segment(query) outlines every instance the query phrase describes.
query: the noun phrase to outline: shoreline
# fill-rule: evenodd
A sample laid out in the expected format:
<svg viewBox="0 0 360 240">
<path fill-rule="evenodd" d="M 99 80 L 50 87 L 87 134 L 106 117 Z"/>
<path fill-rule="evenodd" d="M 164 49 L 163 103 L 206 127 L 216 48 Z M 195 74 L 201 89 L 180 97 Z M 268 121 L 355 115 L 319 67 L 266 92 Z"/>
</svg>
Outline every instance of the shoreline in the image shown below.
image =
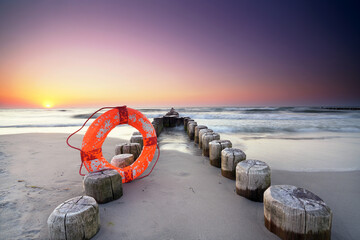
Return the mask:
<svg viewBox="0 0 360 240">
<path fill-rule="evenodd" d="M 235 182 L 221 176 L 219 169 L 211 166 L 206 158 L 201 156 L 200 150 L 191 142 L 183 132 L 172 129 L 163 132 L 159 138 L 161 153 L 159 161 L 150 177 L 124 184 L 124 196 L 118 200 L 100 205 L 101 229 L 93 239 L 154 239 L 217 239 L 221 238 L 238 239 L 240 235 L 245 239 L 279 239 L 264 227 L 263 218 L 263 205 L 238 196 L 235 192 Z M 82 186 L 82 178 L 78 173 L 80 162 L 80 155 L 66 145 L 65 141 L 68 134 L 54 134 L 20 134 L 0 136 L 1 166 L 0 176 L 1 196 L 0 201 L 2 208 L 1 212 L 0 229 L 9 229 L 0 239 L 16 239 L 33 238 L 44 239 L 48 238 L 46 220 L 55 207 L 67 199 L 84 194 Z M 272 169 L 272 184 L 291 184 L 308 189 L 316 194 L 328 204 L 333 212 L 332 239 L 360 239 L 360 231 L 355 223 L 360 221 L 359 207 L 356 200 L 360 198 L 357 184 L 360 180 L 360 171 L 338 172 L 297 172 Z M 113 154 L 115 144 L 127 139 L 108 139 L 104 146 L 104 153 Z M 77 135 L 70 142 L 76 146 L 80 146 L 82 135 Z M 171 150 L 175 146 L 182 146 L 175 150 Z"/>
</svg>

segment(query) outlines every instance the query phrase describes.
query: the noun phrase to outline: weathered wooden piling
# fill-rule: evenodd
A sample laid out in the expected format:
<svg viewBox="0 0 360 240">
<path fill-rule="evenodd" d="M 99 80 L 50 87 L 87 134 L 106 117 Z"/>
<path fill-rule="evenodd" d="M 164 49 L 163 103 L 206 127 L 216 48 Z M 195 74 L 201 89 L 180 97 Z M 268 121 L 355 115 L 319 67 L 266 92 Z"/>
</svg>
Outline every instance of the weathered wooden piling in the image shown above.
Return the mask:
<svg viewBox="0 0 360 240">
<path fill-rule="evenodd" d="M 84 178 L 83 183 L 85 190 L 86 195 L 93 197 L 98 203 L 105 203 L 110 201 L 115 200 L 121 197 L 123 193 L 122 186 L 122 179 L 120 174 L 115 170 L 106 170 L 98 172 L 91 172 L 87 174 Z"/>
<path fill-rule="evenodd" d="M 207 132 L 202 135 L 202 154 L 207 157 L 209 157 L 209 143 L 214 140 L 220 140 L 220 135 L 217 133 L 211 132 Z"/>
<path fill-rule="evenodd" d="M 232 148 L 232 144 L 231 141 L 227 140 L 214 140 L 209 143 L 209 157 L 210 163 L 211 165 L 216 167 L 221 168 L 221 151 L 226 148 Z"/>
<path fill-rule="evenodd" d="M 240 161 L 236 167 L 236 192 L 240 195 L 254 201 L 263 202 L 263 195 L 265 191 L 271 184 L 271 174 L 270 167 L 264 162 L 257 160 L 252 160 L 248 160 Z"/>
<path fill-rule="evenodd" d="M 194 138 L 194 142 L 198 144 L 199 144 L 199 131 L 202 129 L 207 129 L 208 127 L 204 125 L 197 125 L 195 128 Z"/>
<path fill-rule="evenodd" d="M 176 109 L 172 108 L 171 109 L 168 113 L 164 114 L 166 115 L 162 118 L 164 118 L 164 127 L 173 127 L 177 126 L 178 119 L 179 117 L 179 113 L 174 110 Z"/>
<path fill-rule="evenodd" d="M 139 143 L 141 147 L 142 150 L 143 146 L 143 138 L 141 134 L 136 134 L 134 132 L 130 139 L 130 143 Z"/>
<path fill-rule="evenodd" d="M 200 130 L 199 131 L 199 148 L 202 149 L 202 136 L 206 133 L 211 133 L 214 131 L 211 129 L 202 129 Z"/>
<path fill-rule="evenodd" d="M 305 189 L 289 185 L 276 185 L 268 188 L 264 194 L 264 219 L 266 228 L 278 236 L 282 239 L 331 239 L 332 212 L 331 209 L 327 206 L 323 200 L 313 193 Z"/>
<path fill-rule="evenodd" d="M 184 131 L 187 132 L 187 125 L 189 120 L 191 120 L 191 118 L 189 117 L 184 117 Z"/>
<path fill-rule="evenodd" d="M 156 117 L 158 118 L 154 118 L 152 122 L 153 125 L 155 129 L 157 136 L 159 136 L 160 135 L 162 131 L 164 126 L 163 123 L 164 120 L 163 117 Z"/>
<path fill-rule="evenodd" d="M 112 165 L 118 168 L 124 168 L 131 165 L 134 161 L 134 155 L 130 153 L 127 153 L 123 154 L 119 154 L 114 156 L 111 161 L 111 165 Z"/>
<path fill-rule="evenodd" d="M 133 155 L 134 157 L 134 162 L 140 156 L 142 149 L 141 150 L 141 145 L 138 143 L 124 143 L 116 145 L 115 150 L 115 155 L 124 154 L 128 153 Z"/>
<path fill-rule="evenodd" d="M 194 140 L 195 128 L 197 126 L 197 122 L 193 121 L 192 121 L 188 123 L 188 135 L 190 139 L 190 140 Z"/>
<path fill-rule="evenodd" d="M 153 121 L 151 123 L 153 126 L 157 136 L 159 136 L 160 132 L 159 128 L 158 123 L 157 123 Z"/>
<path fill-rule="evenodd" d="M 187 122 L 187 125 L 186 132 L 189 136 L 189 124 L 193 122 L 195 122 L 195 120 L 191 119 L 190 118 Z"/>
<path fill-rule="evenodd" d="M 170 116 L 166 116 L 162 117 L 164 118 L 164 127 L 174 127 L 176 126 L 178 117 L 174 115 L 168 115 Z"/>
<path fill-rule="evenodd" d="M 68 200 L 56 207 L 49 217 L 47 221 L 48 228 L 49 232 L 49 236 L 51 240 L 67 240 L 90 239 L 98 232 L 100 228 L 99 208 L 94 198 L 87 196 L 79 196 Z"/>
<path fill-rule="evenodd" d="M 236 176 L 235 172 L 236 166 L 239 162 L 244 160 L 246 159 L 246 155 L 242 150 L 234 148 L 226 148 L 221 151 L 221 173 L 224 177 L 235 180 Z"/>
<path fill-rule="evenodd" d="M 170 123 L 168 122 L 170 122 L 169 118 L 164 116 L 163 119 L 163 126 L 166 128 L 170 127 Z"/>
<path fill-rule="evenodd" d="M 182 126 L 184 123 L 184 118 L 182 117 L 177 117 L 176 126 Z"/>
</svg>

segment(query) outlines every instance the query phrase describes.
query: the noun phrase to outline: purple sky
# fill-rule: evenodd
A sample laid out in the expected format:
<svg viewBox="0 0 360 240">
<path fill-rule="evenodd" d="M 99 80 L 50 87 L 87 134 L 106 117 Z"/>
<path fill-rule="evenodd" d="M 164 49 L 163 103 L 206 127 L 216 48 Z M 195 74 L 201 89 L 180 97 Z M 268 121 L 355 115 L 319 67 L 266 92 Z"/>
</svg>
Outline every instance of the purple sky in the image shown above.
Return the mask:
<svg viewBox="0 0 360 240">
<path fill-rule="evenodd" d="M 0 80 L 2 87 L 0 91 L 0 106 L 35 106 L 47 101 L 59 106 L 121 103 L 160 105 L 360 105 L 360 7 L 357 1 L 163 1 L 0 1 Z"/>
</svg>

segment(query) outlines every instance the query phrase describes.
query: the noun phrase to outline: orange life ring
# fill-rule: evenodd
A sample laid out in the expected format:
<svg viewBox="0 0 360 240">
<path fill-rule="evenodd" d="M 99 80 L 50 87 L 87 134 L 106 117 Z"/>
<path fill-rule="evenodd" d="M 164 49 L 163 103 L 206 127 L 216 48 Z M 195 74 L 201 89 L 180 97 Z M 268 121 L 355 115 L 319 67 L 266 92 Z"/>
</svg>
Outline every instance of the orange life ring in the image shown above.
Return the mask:
<svg viewBox="0 0 360 240">
<path fill-rule="evenodd" d="M 118 171 L 122 177 L 122 183 L 129 182 L 136 178 L 144 172 L 154 157 L 157 143 L 157 136 L 154 128 L 148 119 L 140 112 L 131 108 L 123 107 L 118 107 L 110 110 L 104 113 L 95 120 L 89 127 L 83 139 L 81 151 L 81 159 L 86 169 L 90 172 L 99 171 L 110 168 Z M 128 124 L 136 128 L 143 135 L 143 144 L 144 146 L 140 156 L 138 158 L 133 164 L 124 168 L 118 168 L 110 164 L 104 157 L 102 153 L 102 145 L 106 137 L 111 130 L 119 124 Z"/>
</svg>

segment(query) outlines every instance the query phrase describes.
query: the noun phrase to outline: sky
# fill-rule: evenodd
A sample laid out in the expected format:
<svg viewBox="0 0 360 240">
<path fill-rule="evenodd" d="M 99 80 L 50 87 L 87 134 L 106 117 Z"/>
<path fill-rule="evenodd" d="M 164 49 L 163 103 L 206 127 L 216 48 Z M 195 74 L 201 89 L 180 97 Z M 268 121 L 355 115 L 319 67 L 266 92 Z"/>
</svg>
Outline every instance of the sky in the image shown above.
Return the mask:
<svg viewBox="0 0 360 240">
<path fill-rule="evenodd" d="M 355 1 L 284 1 L 277 0 L 271 1 L 190 0 L 75 1 L 35 1 L 0 0 L 0 108 L 114 106 L 118 105 L 139 106 L 337 106 L 360 106 L 360 5 Z"/>
</svg>

